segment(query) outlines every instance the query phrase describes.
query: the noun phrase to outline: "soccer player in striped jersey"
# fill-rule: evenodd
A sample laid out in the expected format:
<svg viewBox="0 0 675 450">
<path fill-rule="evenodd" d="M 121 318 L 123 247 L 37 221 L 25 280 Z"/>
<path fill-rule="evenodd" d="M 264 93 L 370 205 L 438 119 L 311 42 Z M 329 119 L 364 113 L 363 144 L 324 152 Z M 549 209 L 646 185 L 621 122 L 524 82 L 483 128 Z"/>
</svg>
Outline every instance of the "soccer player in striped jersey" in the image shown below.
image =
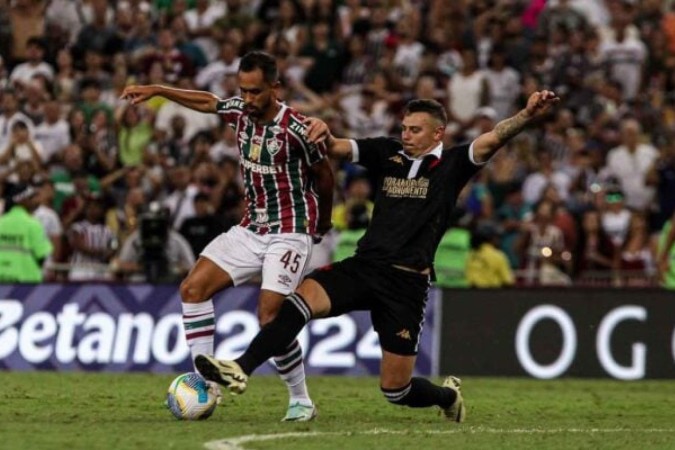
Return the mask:
<svg viewBox="0 0 675 450">
<path fill-rule="evenodd" d="M 247 210 L 242 222 L 216 238 L 204 249 L 196 263 L 180 287 L 186 336 L 193 360 L 197 354 L 213 354 L 215 320 L 212 296 L 218 291 L 244 282 L 256 275 L 262 274 L 262 283 L 257 312 L 261 326 L 271 321 L 276 315 L 285 297 L 294 291 L 301 279 L 310 256 L 313 236 L 321 235 L 330 229 L 334 179 L 324 143 L 309 142 L 303 116 L 277 100 L 278 70 L 274 58 L 266 52 L 248 52 L 241 60 L 238 75 L 241 96 L 223 100 L 208 92 L 177 89 L 158 85 L 128 86 L 121 96 L 135 105 L 158 95 L 200 112 L 220 114 L 237 135 L 241 169 L 245 183 Z M 307 392 L 301 348 L 296 340 L 273 357 L 281 377 L 287 384 L 290 396 L 289 405 L 284 421 L 308 421 L 315 417 L 316 409 Z"/>
</svg>

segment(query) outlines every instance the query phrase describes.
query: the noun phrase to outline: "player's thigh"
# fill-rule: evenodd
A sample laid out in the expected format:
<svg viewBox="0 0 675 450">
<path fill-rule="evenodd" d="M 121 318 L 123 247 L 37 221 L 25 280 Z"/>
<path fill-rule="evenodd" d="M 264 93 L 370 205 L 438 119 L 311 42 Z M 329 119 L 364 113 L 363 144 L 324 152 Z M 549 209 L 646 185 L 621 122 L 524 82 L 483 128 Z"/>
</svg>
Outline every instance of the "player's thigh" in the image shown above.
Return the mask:
<svg viewBox="0 0 675 450">
<path fill-rule="evenodd" d="M 373 296 L 369 267 L 354 258 L 347 259 L 315 270 L 308 274 L 298 291 L 312 309 L 313 317 L 335 317 L 355 310 L 369 310 L 373 307 L 372 300 Z"/>
<path fill-rule="evenodd" d="M 391 268 L 386 268 L 378 272 L 373 289 L 375 294 L 374 305 L 371 311 L 371 316 L 374 328 L 378 335 L 382 349 L 393 354 L 405 356 L 415 356 L 418 351 L 419 342 L 423 327 L 425 310 L 429 285 L 428 277 L 423 275 Z"/>
<path fill-rule="evenodd" d="M 197 261 L 181 284 L 180 291 L 183 302 L 188 303 L 199 303 L 207 300 L 220 290 L 232 286 L 232 280 L 229 274 L 211 260 L 201 256 Z"/>
<path fill-rule="evenodd" d="M 311 254 L 312 241 L 309 235 L 294 233 L 285 233 L 287 234 L 270 235 L 262 265 L 262 282 L 261 289 L 277 293 L 285 297 L 294 291 L 301 281 Z"/>
<path fill-rule="evenodd" d="M 383 350 L 383 354 L 381 363 L 380 378 L 380 386 L 385 389 L 397 389 L 405 386 L 410 382 L 414 368 L 416 359 L 416 355 L 401 355 Z"/>
<path fill-rule="evenodd" d="M 231 278 L 233 285 L 238 286 L 261 272 L 268 238 L 254 233 L 239 226 L 234 226 L 227 232 L 218 236 L 209 243 L 201 253 L 201 257 L 206 258 L 216 265 Z"/>
</svg>

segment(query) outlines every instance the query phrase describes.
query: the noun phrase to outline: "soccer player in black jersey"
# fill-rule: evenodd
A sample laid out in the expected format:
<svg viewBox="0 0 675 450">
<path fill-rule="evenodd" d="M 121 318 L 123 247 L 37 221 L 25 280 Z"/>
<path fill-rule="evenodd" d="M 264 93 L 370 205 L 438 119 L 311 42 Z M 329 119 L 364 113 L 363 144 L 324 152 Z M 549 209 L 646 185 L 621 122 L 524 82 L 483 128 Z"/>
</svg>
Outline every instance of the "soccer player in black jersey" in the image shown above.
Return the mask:
<svg viewBox="0 0 675 450">
<path fill-rule="evenodd" d="M 550 90 L 531 94 L 525 108 L 515 115 L 498 123 L 493 130 L 481 135 L 469 144 L 443 149 L 442 145 L 447 119 L 443 106 L 434 100 L 413 100 L 407 104 L 403 116 L 401 141 L 388 138 L 351 140 L 334 138 L 323 121 L 313 120 L 308 131 L 310 137 L 325 136 L 330 156 L 350 159 L 368 169 L 378 180 L 373 216 L 366 233 L 359 242 L 356 255 L 311 273 L 294 293 L 287 297 L 275 319 L 262 328 L 245 353 L 234 361 L 220 361 L 205 355 L 196 356 L 196 366 L 205 378 L 222 384 L 235 394 L 246 390 L 248 378 L 255 369 L 288 345 L 310 319 L 336 316 L 355 310 L 369 310 L 383 351 L 380 379 L 381 390 L 390 403 L 415 407 L 439 406 L 449 420 L 460 422 L 464 420 L 465 410 L 458 377 L 448 377 L 440 387 L 423 378 L 412 377 L 433 264 L 434 255 L 460 191 L 469 180 L 494 153 L 535 119 L 544 114 L 560 99 Z"/>
</svg>

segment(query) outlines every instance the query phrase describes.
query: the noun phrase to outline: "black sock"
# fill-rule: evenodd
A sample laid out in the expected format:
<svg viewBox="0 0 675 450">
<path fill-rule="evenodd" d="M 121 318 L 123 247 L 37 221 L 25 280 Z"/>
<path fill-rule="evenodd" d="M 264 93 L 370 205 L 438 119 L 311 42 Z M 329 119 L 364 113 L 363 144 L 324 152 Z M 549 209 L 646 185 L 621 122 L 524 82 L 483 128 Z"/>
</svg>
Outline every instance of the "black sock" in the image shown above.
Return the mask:
<svg viewBox="0 0 675 450">
<path fill-rule="evenodd" d="M 254 370 L 270 358 L 283 353 L 288 348 L 305 325 L 311 318 L 311 310 L 302 297 L 295 293 L 288 296 L 283 302 L 278 314 L 273 321 L 264 326 L 253 340 L 244 354 L 235 360 L 246 374 L 250 375 Z"/>
<path fill-rule="evenodd" d="M 452 405 L 456 399 L 456 394 L 452 389 L 436 385 L 423 378 L 412 378 L 410 383 L 405 387 L 397 389 L 381 389 L 388 401 L 394 404 L 403 405 L 416 408 L 419 407 L 440 406 L 442 408 L 446 408 Z"/>
</svg>

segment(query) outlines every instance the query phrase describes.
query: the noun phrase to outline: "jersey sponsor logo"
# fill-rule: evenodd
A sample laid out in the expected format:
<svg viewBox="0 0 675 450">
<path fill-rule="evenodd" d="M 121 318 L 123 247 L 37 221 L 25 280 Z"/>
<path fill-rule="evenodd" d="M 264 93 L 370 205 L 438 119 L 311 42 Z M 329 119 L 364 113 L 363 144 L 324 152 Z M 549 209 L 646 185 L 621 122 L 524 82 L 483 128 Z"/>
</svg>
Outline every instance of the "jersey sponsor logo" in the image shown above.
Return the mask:
<svg viewBox="0 0 675 450">
<path fill-rule="evenodd" d="M 244 104 L 243 100 L 237 98 L 233 98 L 233 99 L 226 100 L 222 105 L 221 110 L 228 109 L 242 109 L 244 108 Z"/>
<path fill-rule="evenodd" d="M 382 187 L 383 191 L 387 197 L 398 198 L 414 198 L 423 199 L 427 197 L 429 183 L 429 179 L 423 177 L 416 179 L 407 179 L 392 177 L 385 177 Z"/>
<path fill-rule="evenodd" d="M 400 331 L 396 333 L 396 337 L 397 336 L 405 340 L 412 340 L 411 335 L 409 330 L 404 328 Z"/>
<path fill-rule="evenodd" d="M 271 156 L 273 156 L 277 154 L 281 148 L 282 142 L 276 138 L 271 138 L 266 140 L 266 148 L 268 152 Z"/>
<path fill-rule="evenodd" d="M 400 155 L 397 155 L 390 157 L 389 160 L 400 165 L 402 165 L 404 164 L 401 156 Z"/>
<path fill-rule="evenodd" d="M 290 130 L 300 135 L 301 136 L 305 136 L 305 127 L 299 123 L 294 122 L 289 125 Z"/>
<path fill-rule="evenodd" d="M 280 165 L 276 166 L 271 166 L 259 164 L 248 160 L 243 160 L 242 164 L 245 170 L 248 170 L 254 173 L 264 174 L 279 174 L 284 172 L 284 168 Z"/>
</svg>

